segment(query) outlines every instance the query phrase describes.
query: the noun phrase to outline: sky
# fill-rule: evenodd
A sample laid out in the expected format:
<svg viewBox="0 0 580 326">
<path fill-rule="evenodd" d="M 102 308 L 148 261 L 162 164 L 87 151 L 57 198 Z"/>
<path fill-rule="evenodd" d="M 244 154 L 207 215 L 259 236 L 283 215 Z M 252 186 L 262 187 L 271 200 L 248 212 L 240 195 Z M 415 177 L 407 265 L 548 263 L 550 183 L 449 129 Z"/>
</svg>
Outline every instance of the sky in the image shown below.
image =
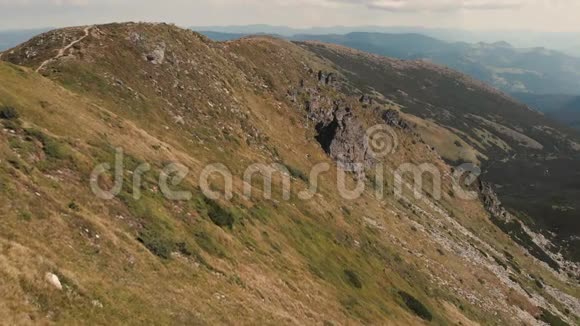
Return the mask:
<svg viewBox="0 0 580 326">
<path fill-rule="evenodd" d="M 0 0 L 0 29 L 14 29 L 48 27 L 59 27 L 113 22 L 138 21 L 174 23 L 182 27 L 193 26 L 264 24 L 296 27 L 377 25 L 382 26 L 415 26 L 468 29 L 473 30 L 525 30 L 559 32 L 580 32 L 580 0 L 153 0 Z"/>
</svg>

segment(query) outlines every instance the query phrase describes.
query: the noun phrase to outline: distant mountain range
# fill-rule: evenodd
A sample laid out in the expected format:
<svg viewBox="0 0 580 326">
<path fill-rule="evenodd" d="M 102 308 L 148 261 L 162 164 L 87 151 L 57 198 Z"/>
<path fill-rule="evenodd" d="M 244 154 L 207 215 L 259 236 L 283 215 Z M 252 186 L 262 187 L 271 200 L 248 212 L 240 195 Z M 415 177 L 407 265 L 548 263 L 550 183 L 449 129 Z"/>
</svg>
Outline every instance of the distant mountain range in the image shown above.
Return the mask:
<svg viewBox="0 0 580 326">
<path fill-rule="evenodd" d="M 355 32 L 387 33 L 394 34 L 419 34 L 450 42 L 464 42 L 475 43 L 479 42 L 494 43 L 500 41 L 505 41 L 519 48 L 526 48 L 543 47 L 556 50 L 571 55 L 580 56 L 580 33 L 533 32 L 527 31 L 473 31 L 457 29 L 393 26 L 389 27 L 381 26 L 339 26 L 304 28 L 294 28 L 283 26 L 259 25 L 231 26 L 208 26 L 190 27 L 196 31 L 211 31 L 229 34 L 267 34 L 280 35 L 286 37 L 303 34 L 313 35 L 334 34 L 347 34 Z"/>
<path fill-rule="evenodd" d="M 292 38 L 299 40 L 313 40 L 342 45 L 368 52 L 401 59 L 420 60 L 426 60 L 445 65 L 468 74 L 493 86 L 508 93 L 559 94 L 580 95 L 580 59 L 555 51 L 539 48 L 521 49 L 515 48 L 506 42 L 486 43 L 467 43 L 461 42 L 449 43 L 419 34 L 400 34 L 366 33 L 358 32 L 344 35 L 297 35 Z"/>
<path fill-rule="evenodd" d="M 290 31 L 282 29 L 263 29 L 262 31 L 274 30 L 276 36 L 284 37 L 296 41 L 318 41 L 341 45 L 384 56 L 410 60 L 425 60 L 444 65 L 460 71 L 489 84 L 509 94 L 536 109 L 549 114 L 552 117 L 566 124 L 578 126 L 580 109 L 574 100 L 580 95 L 580 59 L 561 52 L 539 47 L 533 48 L 517 48 L 506 42 L 483 43 L 447 42 L 419 34 L 396 34 L 357 32 L 345 34 L 299 34 L 285 37 Z M 202 33 L 214 40 L 225 41 L 247 36 L 246 32 L 258 31 L 258 27 L 240 29 L 240 33 L 226 33 L 218 31 L 207 31 Z"/>
<path fill-rule="evenodd" d="M 0 31 L 0 51 L 13 47 L 39 34 L 51 30 L 48 28 L 41 29 L 36 29 L 16 30 L 12 30 Z"/>
</svg>

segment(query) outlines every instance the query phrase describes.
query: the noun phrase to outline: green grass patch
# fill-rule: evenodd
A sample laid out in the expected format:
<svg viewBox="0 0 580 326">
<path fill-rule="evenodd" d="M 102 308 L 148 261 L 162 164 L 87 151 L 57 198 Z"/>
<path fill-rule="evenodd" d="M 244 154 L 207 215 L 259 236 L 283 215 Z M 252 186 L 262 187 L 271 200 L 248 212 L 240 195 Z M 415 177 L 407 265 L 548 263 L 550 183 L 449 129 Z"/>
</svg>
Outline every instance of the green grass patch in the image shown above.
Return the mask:
<svg viewBox="0 0 580 326">
<path fill-rule="evenodd" d="M 32 219 L 32 214 L 30 212 L 26 211 L 23 211 L 19 212 L 18 216 L 21 220 L 26 221 L 31 221 Z"/>
<path fill-rule="evenodd" d="M 172 237 L 172 234 L 167 230 L 157 225 L 151 225 L 146 227 L 139 233 L 138 240 L 151 252 L 160 258 L 167 259 L 171 258 L 171 253 L 176 250 L 177 246 L 175 242 Z"/>
<path fill-rule="evenodd" d="M 199 231 L 194 234 L 196 242 L 201 248 L 209 254 L 213 256 L 221 258 L 225 258 L 226 256 L 224 248 L 218 243 L 207 233 L 203 231 Z"/>
<path fill-rule="evenodd" d="M 25 129 L 28 136 L 36 139 L 42 143 L 44 152 L 49 159 L 58 160 L 62 160 L 70 158 L 71 156 L 70 152 L 66 146 L 53 138 L 45 134 L 41 131 L 36 129 Z"/>
<path fill-rule="evenodd" d="M 248 214 L 253 218 L 258 220 L 261 222 L 265 223 L 270 219 L 271 215 L 267 208 L 262 205 L 256 205 L 254 206 L 248 210 Z"/>
<path fill-rule="evenodd" d="M 181 252 L 190 249 L 184 245 L 179 246 L 183 242 L 178 239 L 175 231 L 176 229 L 171 220 L 171 216 L 167 214 L 163 206 L 159 201 L 160 199 L 149 193 L 144 193 L 140 199 L 135 200 L 125 188 L 119 195 L 119 199 L 123 202 L 131 214 L 140 220 L 143 227 L 139 232 L 136 239 L 143 244 L 148 250 L 160 258 L 167 259 L 171 258 L 171 252 Z"/>
</svg>

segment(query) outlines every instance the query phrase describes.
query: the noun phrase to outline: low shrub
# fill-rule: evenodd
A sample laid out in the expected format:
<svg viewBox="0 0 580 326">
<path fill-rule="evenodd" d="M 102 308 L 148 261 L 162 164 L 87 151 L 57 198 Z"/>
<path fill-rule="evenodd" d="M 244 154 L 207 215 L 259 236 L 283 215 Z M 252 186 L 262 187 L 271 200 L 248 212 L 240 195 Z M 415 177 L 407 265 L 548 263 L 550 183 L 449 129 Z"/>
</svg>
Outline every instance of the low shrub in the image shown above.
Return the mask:
<svg viewBox="0 0 580 326">
<path fill-rule="evenodd" d="M 203 198 L 206 205 L 208 217 L 212 220 L 213 223 L 222 228 L 226 227 L 232 230 L 235 219 L 232 214 L 227 210 L 222 207 L 216 202 L 208 198 Z"/>
<path fill-rule="evenodd" d="M 363 285 L 358 275 L 354 271 L 350 270 L 346 269 L 348 270 L 344 270 L 344 272 L 346 279 L 350 285 L 356 288 L 361 289 Z"/>
<path fill-rule="evenodd" d="M 72 201 L 68 204 L 68 208 L 74 211 L 79 211 L 80 209 L 79 205 L 73 200 L 74 201 Z"/>
<path fill-rule="evenodd" d="M 431 313 L 425 305 L 421 303 L 421 302 L 411 295 L 403 291 L 399 291 L 399 295 L 409 310 L 410 310 L 423 320 L 430 321 L 434 318 Z"/>
<path fill-rule="evenodd" d="M 0 119 L 7 120 L 14 120 L 19 118 L 19 115 L 17 111 L 13 107 L 7 106 L 3 106 L 5 107 L 0 107 Z"/>
<path fill-rule="evenodd" d="M 139 233 L 138 239 L 150 252 L 159 257 L 165 259 L 171 258 L 171 254 L 176 248 L 176 244 L 167 233 L 163 230 L 159 228 L 151 228 L 146 228 Z"/>
</svg>

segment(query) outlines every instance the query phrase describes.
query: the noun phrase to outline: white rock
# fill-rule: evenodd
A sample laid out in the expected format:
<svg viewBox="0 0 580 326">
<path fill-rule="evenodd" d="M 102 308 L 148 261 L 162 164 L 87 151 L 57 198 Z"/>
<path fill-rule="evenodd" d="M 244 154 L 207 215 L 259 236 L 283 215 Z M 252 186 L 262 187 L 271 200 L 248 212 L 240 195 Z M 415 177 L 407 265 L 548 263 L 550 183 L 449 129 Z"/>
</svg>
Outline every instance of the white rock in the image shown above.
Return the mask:
<svg viewBox="0 0 580 326">
<path fill-rule="evenodd" d="M 59 290 L 62 290 L 63 288 L 61 283 L 57 275 L 54 274 L 49 272 L 50 273 L 46 273 L 45 278 L 46 281 L 53 286 Z"/>
<path fill-rule="evenodd" d="M 104 307 L 102 303 L 98 300 L 93 300 L 92 303 L 93 306 L 98 308 L 102 308 Z"/>
<path fill-rule="evenodd" d="M 155 49 L 150 53 L 146 55 L 145 54 L 145 59 L 153 64 L 158 65 L 163 63 L 164 62 L 166 47 L 166 45 L 163 41 L 161 44 L 157 45 Z"/>
</svg>

